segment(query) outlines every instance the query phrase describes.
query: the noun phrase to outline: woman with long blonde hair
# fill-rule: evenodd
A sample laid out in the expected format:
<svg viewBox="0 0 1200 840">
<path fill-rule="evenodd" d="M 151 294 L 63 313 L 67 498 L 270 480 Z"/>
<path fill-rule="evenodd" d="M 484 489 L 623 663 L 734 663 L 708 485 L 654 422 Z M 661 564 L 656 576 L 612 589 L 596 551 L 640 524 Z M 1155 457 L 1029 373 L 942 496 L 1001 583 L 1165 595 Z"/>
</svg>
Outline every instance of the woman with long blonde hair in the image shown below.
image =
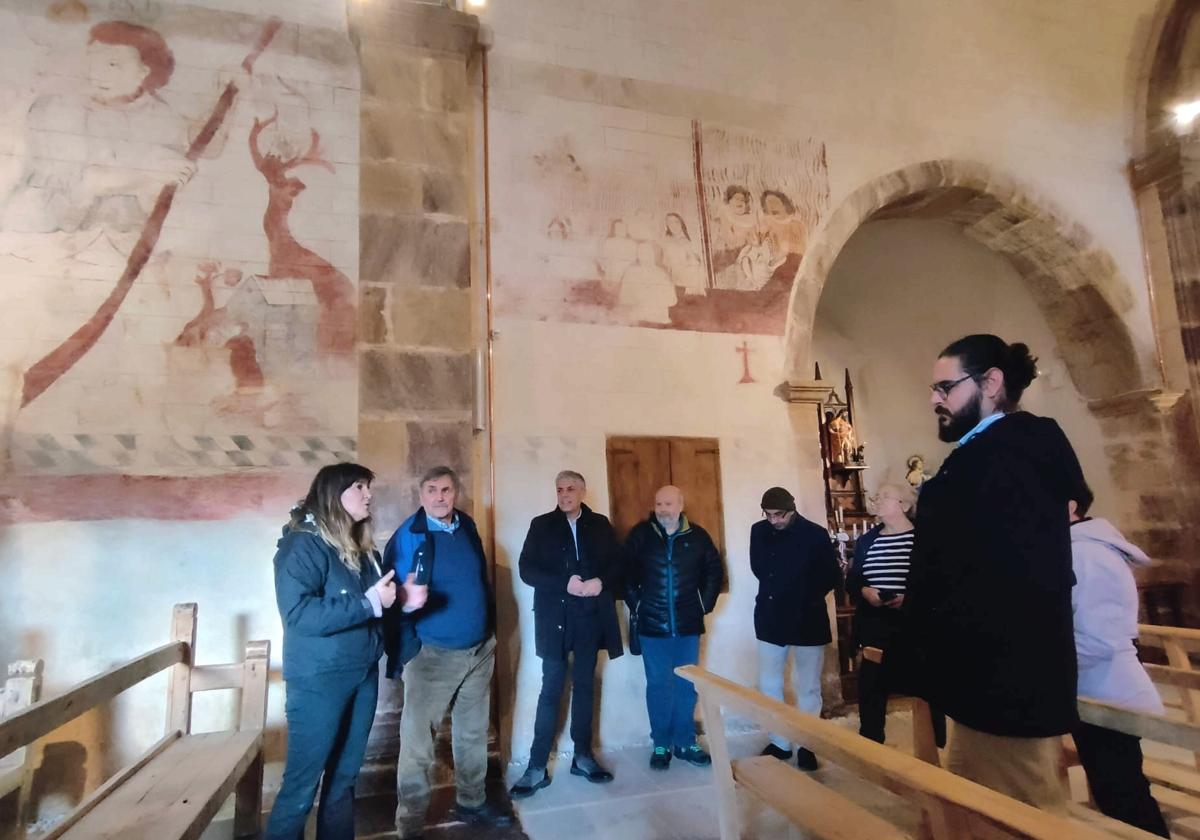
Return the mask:
<svg viewBox="0 0 1200 840">
<path fill-rule="evenodd" d="M 398 599 L 393 570 L 383 571 L 374 543 L 370 513 L 372 472 L 359 464 L 343 463 L 323 467 L 314 478 L 306 498 L 292 511 L 274 558 L 276 598 L 284 628 L 283 673 L 286 688 L 287 754 L 282 786 L 272 811 L 265 837 L 269 840 L 300 840 L 322 775 L 317 836 L 320 840 L 352 840 L 354 833 L 354 786 L 362 761 L 376 706 L 378 687 L 378 661 L 383 651 L 381 616 Z"/>
</svg>

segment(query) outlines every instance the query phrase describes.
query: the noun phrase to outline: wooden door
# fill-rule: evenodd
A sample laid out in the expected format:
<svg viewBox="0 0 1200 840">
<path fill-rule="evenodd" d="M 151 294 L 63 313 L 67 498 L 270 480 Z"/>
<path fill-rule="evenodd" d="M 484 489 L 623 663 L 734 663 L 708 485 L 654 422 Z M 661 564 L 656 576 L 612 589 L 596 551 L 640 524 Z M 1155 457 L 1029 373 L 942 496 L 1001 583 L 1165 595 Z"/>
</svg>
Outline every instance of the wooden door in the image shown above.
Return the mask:
<svg viewBox="0 0 1200 840">
<path fill-rule="evenodd" d="M 724 557 L 724 531 L 718 443 L 716 439 L 692 438 L 671 438 L 671 483 L 679 487 L 684 492 L 685 508 L 689 520 L 702 526 L 709 533 L 720 552 Z"/>
<path fill-rule="evenodd" d="M 724 530 L 718 441 L 710 438 L 642 437 L 609 437 L 607 454 L 611 517 L 619 539 L 623 540 L 631 528 L 652 513 L 655 491 L 662 486 L 673 484 L 683 490 L 687 517 L 707 530 L 719 550 L 724 556 Z"/>
<path fill-rule="evenodd" d="M 670 444 L 666 438 L 643 438 L 613 437 L 608 439 L 607 456 L 611 519 L 619 540 L 623 541 L 634 525 L 646 518 L 653 509 L 654 494 L 658 488 L 670 483 Z"/>
</svg>

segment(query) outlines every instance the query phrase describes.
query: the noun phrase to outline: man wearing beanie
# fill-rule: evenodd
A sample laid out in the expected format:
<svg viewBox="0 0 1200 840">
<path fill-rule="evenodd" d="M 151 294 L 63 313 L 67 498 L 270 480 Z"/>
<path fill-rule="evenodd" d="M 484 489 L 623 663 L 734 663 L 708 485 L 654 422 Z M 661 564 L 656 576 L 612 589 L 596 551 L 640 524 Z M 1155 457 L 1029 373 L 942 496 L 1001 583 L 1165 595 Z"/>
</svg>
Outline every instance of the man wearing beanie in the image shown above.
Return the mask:
<svg viewBox="0 0 1200 840">
<path fill-rule="evenodd" d="M 799 709 L 818 716 L 822 709 L 821 680 L 824 648 L 833 640 L 825 600 L 837 583 L 840 571 L 827 529 L 798 515 L 793 497 L 785 488 L 773 487 L 764 492 L 761 503 L 764 519 L 752 525 L 750 541 L 750 568 L 759 581 L 754 618 L 758 646 L 759 690 L 776 700 L 784 701 L 784 675 L 789 654 L 793 655 L 793 683 Z M 762 754 L 785 760 L 791 759 L 792 744 L 774 733 Z M 797 744 L 797 766 L 804 770 L 816 770 L 818 761 L 810 750 Z"/>
</svg>

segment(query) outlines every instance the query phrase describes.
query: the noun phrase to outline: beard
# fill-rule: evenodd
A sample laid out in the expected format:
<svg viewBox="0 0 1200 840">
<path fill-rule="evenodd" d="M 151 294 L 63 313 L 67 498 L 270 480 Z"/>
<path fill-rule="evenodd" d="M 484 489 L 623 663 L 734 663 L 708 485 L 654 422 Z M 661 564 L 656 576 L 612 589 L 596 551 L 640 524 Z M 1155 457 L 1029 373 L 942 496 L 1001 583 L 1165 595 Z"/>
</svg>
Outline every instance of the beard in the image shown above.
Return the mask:
<svg viewBox="0 0 1200 840">
<path fill-rule="evenodd" d="M 939 405 L 935 409 L 938 425 L 938 438 L 944 442 L 955 442 L 960 439 L 979 423 L 982 418 L 982 392 L 976 392 L 973 397 L 956 412 L 952 412 L 943 405 Z"/>
<path fill-rule="evenodd" d="M 656 514 L 656 518 L 659 524 L 665 529 L 671 529 L 678 525 L 679 521 L 678 515 L 674 516 L 665 516 Z"/>
</svg>

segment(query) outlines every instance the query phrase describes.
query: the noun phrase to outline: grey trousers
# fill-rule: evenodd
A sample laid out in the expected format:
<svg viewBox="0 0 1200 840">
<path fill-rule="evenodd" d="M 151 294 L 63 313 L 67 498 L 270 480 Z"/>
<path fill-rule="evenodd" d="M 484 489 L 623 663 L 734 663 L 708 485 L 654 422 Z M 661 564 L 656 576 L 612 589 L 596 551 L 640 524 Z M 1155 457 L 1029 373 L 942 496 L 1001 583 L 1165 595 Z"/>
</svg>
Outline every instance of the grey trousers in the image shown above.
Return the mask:
<svg viewBox="0 0 1200 840">
<path fill-rule="evenodd" d="M 468 807 L 479 807 L 485 800 L 491 680 L 494 668 L 496 641 L 491 636 L 476 647 L 460 650 L 423 645 L 419 654 L 404 667 L 404 703 L 400 727 L 401 737 L 397 773 L 398 803 L 395 818 L 399 838 L 406 838 L 422 833 L 431 795 L 435 734 L 449 709 L 458 804 Z"/>
</svg>

